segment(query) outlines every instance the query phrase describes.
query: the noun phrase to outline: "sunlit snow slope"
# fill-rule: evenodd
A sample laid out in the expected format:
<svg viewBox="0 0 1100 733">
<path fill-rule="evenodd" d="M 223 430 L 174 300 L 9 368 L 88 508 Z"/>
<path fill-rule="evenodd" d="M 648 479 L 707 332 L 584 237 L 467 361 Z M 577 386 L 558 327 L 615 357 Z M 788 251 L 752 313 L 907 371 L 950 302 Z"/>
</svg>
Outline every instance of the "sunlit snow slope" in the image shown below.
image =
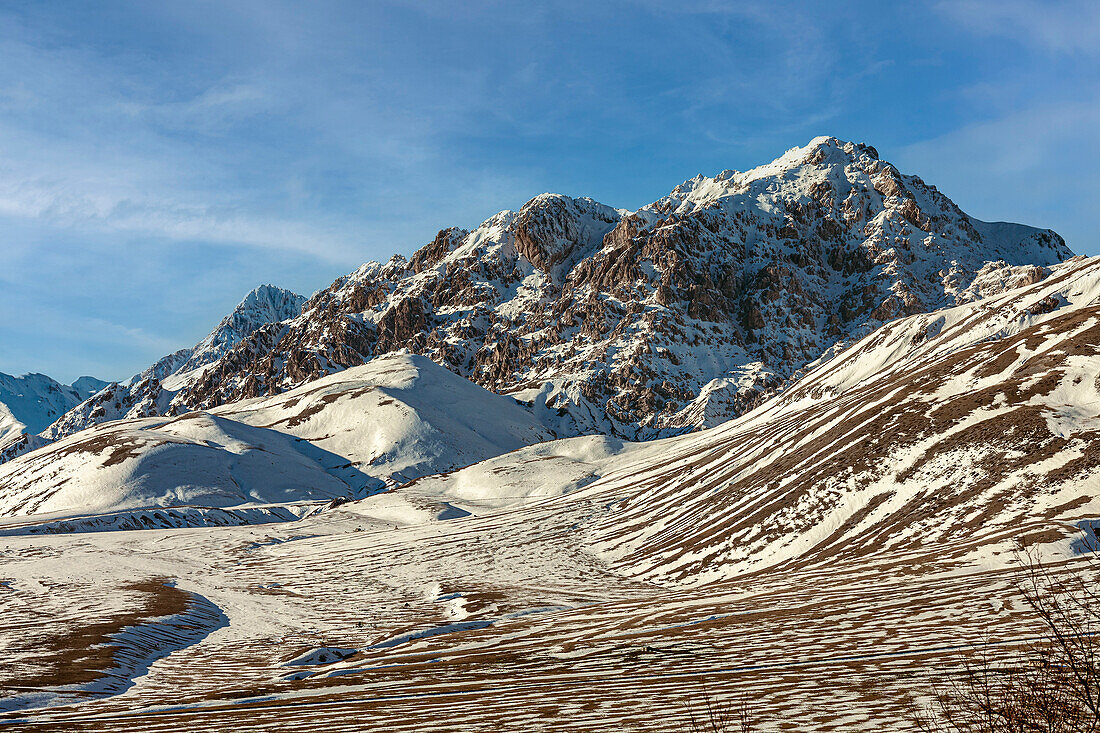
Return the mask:
<svg viewBox="0 0 1100 733">
<path fill-rule="evenodd" d="M 51 517 L 168 506 L 226 507 L 352 497 L 424 475 L 454 469 L 551 437 L 528 412 L 511 398 L 494 395 L 422 357 L 391 355 L 280 395 L 171 418 L 160 417 L 115 421 L 86 430 L 0 466 L 0 515 L 19 516 L 47 514 Z"/>
<path fill-rule="evenodd" d="M 590 487 L 592 491 L 623 493 L 623 498 L 591 535 L 599 555 L 631 575 L 662 581 L 701 583 L 765 568 L 791 568 L 980 539 L 992 543 L 1037 532 L 1049 535 L 1057 525 L 1100 512 L 1100 260 L 1077 258 L 1057 267 L 1049 279 L 971 304 L 888 323 L 846 351 L 815 368 L 785 394 L 743 418 L 710 431 L 668 442 L 659 462 Z"/>
<path fill-rule="evenodd" d="M 1016 589 L 1013 548 L 1022 543 L 1047 554 L 1052 573 L 1083 567 L 1074 541 L 1100 514 L 1100 260 L 1075 259 L 1056 267 L 1046 280 L 1014 283 L 989 268 L 982 276 L 983 298 L 950 309 L 896 320 L 816 364 L 778 399 L 718 428 L 642 445 L 591 436 L 530 445 L 450 473 L 427 477 L 293 521 L 276 524 L 63 535 L 0 536 L 0 578 L 7 629 L 0 653 L 0 717 L 15 731 L 362 731 L 683 731 L 705 695 L 748 703 L 760 730 L 912 732 L 911 707 L 936 679 L 957 669 L 967 655 L 1003 653 L 1040 633 Z M 314 439 L 313 448 L 351 455 L 358 470 L 369 471 L 375 449 L 310 418 L 289 425 L 329 397 L 304 391 L 214 410 L 215 418 Z M 374 393 L 400 394 L 404 370 L 376 375 Z M 341 424 L 356 414 L 352 388 L 316 413 L 350 400 Z M 453 511 L 417 511 L 433 501 Z"/>
</svg>

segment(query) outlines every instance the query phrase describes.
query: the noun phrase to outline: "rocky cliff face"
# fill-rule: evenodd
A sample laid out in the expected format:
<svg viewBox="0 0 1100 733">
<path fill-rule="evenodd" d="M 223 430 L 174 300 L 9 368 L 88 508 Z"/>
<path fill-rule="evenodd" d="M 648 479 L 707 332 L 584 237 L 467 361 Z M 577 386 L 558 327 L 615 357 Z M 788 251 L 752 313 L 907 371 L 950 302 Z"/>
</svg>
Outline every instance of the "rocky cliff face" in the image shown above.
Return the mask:
<svg viewBox="0 0 1100 733">
<path fill-rule="evenodd" d="M 488 388 L 540 403 L 565 416 L 563 430 L 596 430 L 642 439 L 712 425 L 740 414 L 835 344 L 853 339 L 888 320 L 978 298 L 1001 287 L 1044 277 L 1044 268 L 1072 254 L 1052 231 L 974 220 L 933 187 L 879 159 L 873 147 L 821 137 L 758 169 L 692 178 L 661 199 L 632 213 L 587 200 L 544 193 L 516 212 L 503 211 L 472 231 L 446 229 L 411 257 L 365 265 L 312 297 L 299 317 L 255 330 L 174 397 L 167 410 L 177 412 L 277 392 L 397 349 L 423 354 Z"/>
</svg>

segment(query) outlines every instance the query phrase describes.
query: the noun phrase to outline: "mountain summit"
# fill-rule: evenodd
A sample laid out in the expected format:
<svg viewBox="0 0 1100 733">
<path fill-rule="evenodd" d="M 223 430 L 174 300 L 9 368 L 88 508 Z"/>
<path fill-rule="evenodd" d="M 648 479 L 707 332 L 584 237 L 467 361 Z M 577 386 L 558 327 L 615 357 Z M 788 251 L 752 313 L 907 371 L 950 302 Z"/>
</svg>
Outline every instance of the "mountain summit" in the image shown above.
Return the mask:
<svg viewBox="0 0 1100 733">
<path fill-rule="evenodd" d="M 1015 224 L 987 223 L 969 216 L 935 188 L 883 161 L 872 147 L 822 136 L 760 168 L 693 177 L 650 205 L 629 213 L 588 199 L 543 193 L 516 211 L 502 211 L 473 230 L 447 229 L 413 255 L 365 265 L 314 296 L 296 319 L 257 329 L 174 397 L 171 409 L 178 412 L 278 392 L 397 349 L 423 354 L 482 385 L 536 403 L 570 424 L 562 430 L 610 432 L 632 438 L 647 438 L 715 424 L 742 413 L 833 346 L 859 337 L 885 321 L 977 298 L 1013 282 L 1033 282 L 1045 276 L 1044 268 L 1073 254 L 1055 232 Z M 983 272 L 983 290 L 970 287 Z"/>
<path fill-rule="evenodd" d="M 54 440 L 99 423 L 126 417 L 142 417 L 164 414 L 171 404 L 174 393 L 197 379 L 204 368 L 220 359 L 237 344 L 263 325 L 297 316 L 306 298 L 288 290 L 265 284 L 253 289 L 199 344 L 166 356 L 147 369 L 123 383 L 114 383 L 78 405 L 51 425 L 44 436 Z"/>
</svg>

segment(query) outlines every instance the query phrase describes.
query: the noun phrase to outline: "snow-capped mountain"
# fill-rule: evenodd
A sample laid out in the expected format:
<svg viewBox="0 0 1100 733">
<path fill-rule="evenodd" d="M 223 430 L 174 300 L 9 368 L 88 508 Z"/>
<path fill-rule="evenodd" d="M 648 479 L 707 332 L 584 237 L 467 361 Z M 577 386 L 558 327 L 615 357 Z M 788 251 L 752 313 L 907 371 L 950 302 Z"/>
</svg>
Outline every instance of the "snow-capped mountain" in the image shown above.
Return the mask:
<svg viewBox="0 0 1100 733">
<path fill-rule="evenodd" d="M 888 320 L 979 298 L 1004 286 L 1044 278 L 1047 267 L 1072 254 L 1052 231 L 973 219 L 933 187 L 879 159 L 872 147 L 821 137 L 758 169 L 692 178 L 661 199 L 632 213 L 588 200 L 544 193 L 516 211 L 503 211 L 472 231 L 446 229 L 412 257 L 367 264 L 312 297 L 298 317 L 258 329 L 155 407 L 176 414 L 246 398 L 277 393 L 393 350 L 421 353 L 481 385 L 535 404 L 561 435 L 599 431 L 632 438 L 649 438 L 717 424 L 743 413 L 834 346 L 859 338 Z M 84 424 L 66 420 L 64 430 Z"/>
<path fill-rule="evenodd" d="M 96 424 L 128 417 L 144 417 L 164 414 L 175 393 L 200 377 L 204 368 L 215 362 L 258 328 L 297 316 L 306 299 L 296 293 L 270 285 L 262 285 L 252 291 L 198 344 L 166 356 L 142 372 L 121 383 L 112 383 L 72 408 L 50 425 L 43 433 L 44 439 L 55 440 Z"/>
<path fill-rule="evenodd" d="M 359 497 L 421 476 L 449 471 L 549 439 L 552 434 L 513 399 L 486 391 L 420 355 L 388 355 L 282 394 L 174 417 L 130 418 L 86 430 L 19 457 L 0 467 L 0 516 L 73 515 L 180 506 L 225 507 Z M 196 516 L 187 521 L 202 522 L 204 517 Z"/>
<path fill-rule="evenodd" d="M 124 384 L 113 384 L 61 416 L 37 439 L 6 448 L 4 458 L 108 420 L 187 412 L 283 391 L 395 350 L 420 353 L 487 388 L 529 402 L 546 424 L 563 436 L 595 431 L 639 440 L 715 425 L 747 411 L 814 362 L 891 319 L 981 298 L 1047 276 L 1046 267 L 1071 255 L 1061 238 L 1048 230 L 972 219 L 934 188 L 880 160 L 873 148 L 823 137 L 749 172 L 724 171 L 713 178 L 697 176 L 637 212 L 620 211 L 594 201 L 544 193 L 516 212 L 502 211 L 471 232 L 448 228 L 412 257 L 365 265 L 308 300 L 269 285 L 252 292 L 203 342 L 165 357 Z"/>
<path fill-rule="evenodd" d="M 0 447 L 9 444 L 23 434 L 34 434 L 42 431 L 51 423 L 73 407 L 104 387 L 107 383 L 89 376 L 80 377 L 70 385 L 64 385 L 43 374 L 28 374 L 18 377 L 0 373 Z"/>
</svg>

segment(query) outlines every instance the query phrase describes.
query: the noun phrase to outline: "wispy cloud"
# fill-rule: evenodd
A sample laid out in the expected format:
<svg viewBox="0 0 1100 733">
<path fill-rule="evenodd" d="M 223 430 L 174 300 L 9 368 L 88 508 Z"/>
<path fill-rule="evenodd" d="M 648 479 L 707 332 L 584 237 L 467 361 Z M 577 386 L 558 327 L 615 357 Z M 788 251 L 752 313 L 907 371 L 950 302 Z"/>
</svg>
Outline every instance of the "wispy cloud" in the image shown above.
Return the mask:
<svg viewBox="0 0 1100 733">
<path fill-rule="evenodd" d="M 179 130 L 210 135 L 225 134 L 235 125 L 245 120 L 276 111 L 279 103 L 270 92 L 254 81 L 234 81 L 226 79 L 218 81 L 187 99 L 176 101 L 146 101 L 124 100 L 118 103 L 119 110 L 125 115 L 166 130 Z"/>
<path fill-rule="evenodd" d="M 1085 56 L 1100 56 L 1100 4 L 1092 0 L 951 0 L 939 4 L 938 9 L 974 33 L 1009 38 L 1022 44 L 1057 54 L 1079 54 Z"/>
<path fill-rule="evenodd" d="M 1097 95 L 1085 95 L 1086 99 L 1034 107 L 962 127 L 950 133 L 904 147 L 894 153 L 895 161 L 905 169 L 916 171 L 937 184 L 968 212 L 981 218 L 1015 221 L 1057 229 L 1076 252 L 1095 253 L 1100 250 L 1100 239 L 1095 224 L 1095 201 L 1100 188 L 1100 141 L 1094 132 L 1100 128 L 1100 103 Z"/>
<path fill-rule="evenodd" d="M 9 30 L 0 36 L 0 53 L 9 63 L 0 74 L 0 215 L 11 218 L 32 219 L 67 229 L 138 234 L 170 240 L 201 240 L 225 244 L 305 251 L 326 260 L 348 264 L 355 260 L 356 241 L 346 224 L 321 224 L 315 211 L 297 219 L 255 204 L 250 184 L 231 166 L 238 161 L 213 155 L 201 147 L 201 138 L 221 133 L 239 121 L 270 110 L 269 97 L 260 84 L 216 78 L 178 100 L 150 92 L 130 68 L 118 68 L 80 47 L 57 47 L 27 31 L 15 37 Z"/>
<path fill-rule="evenodd" d="M 190 201 L 182 200 L 179 193 L 166 188 L 142 187 L 139 180 L 120 184 L 109 169 L 97 170 L 80 179 L 67 176 L 51 178 L 36 172 L 0 165 L 0 216 L 36 220 L 72 231 L 141 235 L 179 241 L 201 241 L 261 248 L 301 251 L 325 260 L 346 265 L 357 261 L 361 254 L 353 234 L 345 231 L 322 229 L 316 222 L 245 215 L 229 206 L 206 202 L 200 195 Z M 133 177 L 140 179 L 141 168 L 132 167 Z"/>
</svg>

